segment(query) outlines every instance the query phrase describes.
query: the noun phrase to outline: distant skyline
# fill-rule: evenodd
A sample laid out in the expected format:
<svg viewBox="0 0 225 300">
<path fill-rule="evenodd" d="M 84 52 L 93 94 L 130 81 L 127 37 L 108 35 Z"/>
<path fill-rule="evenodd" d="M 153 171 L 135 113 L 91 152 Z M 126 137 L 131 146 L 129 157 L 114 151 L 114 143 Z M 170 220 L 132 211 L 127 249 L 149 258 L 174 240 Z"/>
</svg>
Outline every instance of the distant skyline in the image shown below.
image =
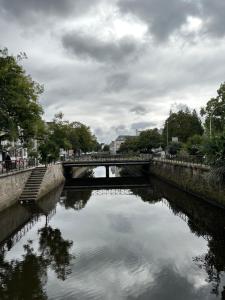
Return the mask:
<svg viewBox="0 0 225 300">
<path fill-rule="evenodd" d="M 185 104 L 198 111 L 210 98 L 216 95 L 216 91 L 221 83 L 225 81 L 225 0 L 217 0 L 80 0 L 0 0 L 0 48 L 7 47 L 10 53 L 15 55 L 22 51 L 26 53 L 29 59 L 23 62 L 25 69 L 35 80 L 44 85 L 45 91 L 39 99 L 45 110 L 45 119 L 51 120 L 56 112 L 62 111 L 66 119 L 82 122 L 90 126 L 100 142 L 109 142 L 119 135 L 134 134 L 136 130 L 162 126 L 173 104 Z"/>
</svg>

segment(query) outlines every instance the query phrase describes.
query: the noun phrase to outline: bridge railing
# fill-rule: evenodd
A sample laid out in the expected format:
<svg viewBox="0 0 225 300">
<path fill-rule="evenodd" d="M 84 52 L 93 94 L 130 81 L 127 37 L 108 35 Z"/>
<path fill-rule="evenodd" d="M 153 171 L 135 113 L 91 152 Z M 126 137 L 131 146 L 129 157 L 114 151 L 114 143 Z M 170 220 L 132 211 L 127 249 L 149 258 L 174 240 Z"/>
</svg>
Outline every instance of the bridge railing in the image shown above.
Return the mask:
<svg viewBox="0 0 225 300">
<path fill-rule="evenodd" d="M 139 154 L 135 155 L 109 155 L 105 156 L 93 155 L 83 155 L 79 157 L 75 157 L 70 159 L 71 160 L 67 160 L 68 163 L 70 161 L 75 162 L 92 161 L 97 161 L 101 162 L 110 161 L 132 161 L 143 161 L 150 160 L 153 158 L 152 154 Z"/>
<path fill-rule="evenodd" d="M 154 156 L 155 159 L 164 161 L 165 160 L 170 160 L 176 162 L 188 163 L 202 165 L 208 165 L 207 161 L 204 156 L 196 155 L 166 155 L 162 157 L 158 156 Z"/>
</svg>

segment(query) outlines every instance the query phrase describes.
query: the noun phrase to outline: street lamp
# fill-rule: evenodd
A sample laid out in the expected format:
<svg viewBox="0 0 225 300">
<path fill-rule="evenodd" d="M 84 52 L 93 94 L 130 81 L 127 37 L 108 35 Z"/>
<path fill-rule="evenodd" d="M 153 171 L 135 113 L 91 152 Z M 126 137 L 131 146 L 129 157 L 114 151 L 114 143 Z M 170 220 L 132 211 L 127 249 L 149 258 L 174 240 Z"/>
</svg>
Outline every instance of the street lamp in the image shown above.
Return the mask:
<svg viewBox="0 0 225 300">
<path fill-rule="evenodd" d="M 210 114 L 209 119 L 210 123 L 209 126 L 210 128 L 209 127 L 210 133 L 210 139 L 212 136 L 212 118 L 213 114 L 215 111 L 215 110 L 224 106 L 225 106 L 225 104 L 222 105 L 214 108 L 212 112 Z"/>
<path fill-rule="evenodd" d="M 169 131 L 168 124 L 168 120 L 166 121 L 167 125 L 167 147 L 169 143 Z"/>
</svg>

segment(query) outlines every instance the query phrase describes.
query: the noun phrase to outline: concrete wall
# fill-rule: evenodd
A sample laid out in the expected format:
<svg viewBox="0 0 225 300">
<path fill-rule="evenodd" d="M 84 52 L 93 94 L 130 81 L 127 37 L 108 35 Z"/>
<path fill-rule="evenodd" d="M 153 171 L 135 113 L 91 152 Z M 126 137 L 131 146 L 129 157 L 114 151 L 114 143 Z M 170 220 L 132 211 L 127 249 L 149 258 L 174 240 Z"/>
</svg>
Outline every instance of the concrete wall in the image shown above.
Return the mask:
<svg viewBox="0 0 225 300">
<path fill-rule="evenodd" d="M 28 179 L 33 169 L 26 170 L 17 172 L 3 175 L 0 176 L 0 211 L 14 204 L 19 198 Z M 47 170 L 42 182 L 38 195 L 38 199 L 41 198 L 60 185 L 64 182 L 63 169 L 62 164 L 52 165 L 48 166 Z"/>
<path fill-rule="evenodd" d="M 37 198 L 39 199 L 50 192 L 50 191 L 54 189 L 63 183 L 65 179 L 63 175 L 63 168 L 61 164 L 58 164 L 54 165 L 50 165 L 48 166 L 39 191 Z"/>
<path fill-rule="evenodd" d="M 26 182 L 30 175 L 32 171 L 30 168 L 30 170 L 22 171 L 9 174 L 1 175 L 0 178 L 0 211 L 10 206 L 16 202 L 20 195 L 21 194 Z"/>
<path fill-rule="evenodd" d="M 208 176 L 210 168 L 207 166 L 195 164 L 181 162 L 168 160 L 154 159 L 150 167 L 150 173 L 155 175 L 160 178 L 186 191 L 203 199 L 213 203 L 220 206 L 225 206 L 225 188 L 217 185 L 214 185 L 209 181 Z"/>
</svg>

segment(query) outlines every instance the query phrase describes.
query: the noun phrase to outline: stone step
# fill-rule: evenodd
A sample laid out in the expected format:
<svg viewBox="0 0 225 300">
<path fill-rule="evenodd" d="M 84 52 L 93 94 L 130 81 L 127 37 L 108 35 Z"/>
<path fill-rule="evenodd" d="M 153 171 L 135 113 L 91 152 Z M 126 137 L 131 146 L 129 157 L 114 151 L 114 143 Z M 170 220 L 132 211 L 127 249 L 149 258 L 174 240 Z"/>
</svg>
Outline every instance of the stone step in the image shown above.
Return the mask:
<svg viewBox="0 0 225 300">
<path fill-rule="evenodd" d="M 31 176 L 44 176 L 45 173 L 41 174 L 42 173 L 32 173 Z"/>
<path fill-rule="evenodd" d="M 37 188 L 37 190 L 40 186 L 40 184 L 28 184 L 30 185 L 26 185 L 24 189 L 24 190 L 27 189 Z"/>
<path fill-rule="evenodd" d="M 33 172 L 32 175 L 44 175 L 45 174 L 45 170 L 44 172 Z"/>
<path fill-rule="evenodd" d="M 34 182 L 41 182 L 43 180 L 41 179 L 29 179 L 27 183 Z"/>
<path fill-rule="evenodd" d="M 37 198 L 37 196 L 23 196 L 19 198 L 21 199 L 19 200 L 23 199 L 21 200 L 27 200 L 31 199 L 36 200 Z"/>
<path fill-rule="evenodd" d="M 37 167 L 37 168 L 33 170 L 27 182 L 19 199 L 19 200 L 21 203 L 26 202 L 31 202 L 36 200 L 39 190 L 40 186 L 42 182 L 47 169 L 46 167 Z"/>
<path fill-rule="evenodd" d="M 19 198 L 22 199 L 37 199 L 37 195 L 23 195 Z"/>
<path fill-rule="evenodd" d="M 29 195 L 33 194 L 37 194 L 39 190 L 37 189 L 38 190 L 30 191 L 24 191 L 22 194 L 22 195 L 27 194 L 25 195 L 29 194 Z"/>
</svg>

